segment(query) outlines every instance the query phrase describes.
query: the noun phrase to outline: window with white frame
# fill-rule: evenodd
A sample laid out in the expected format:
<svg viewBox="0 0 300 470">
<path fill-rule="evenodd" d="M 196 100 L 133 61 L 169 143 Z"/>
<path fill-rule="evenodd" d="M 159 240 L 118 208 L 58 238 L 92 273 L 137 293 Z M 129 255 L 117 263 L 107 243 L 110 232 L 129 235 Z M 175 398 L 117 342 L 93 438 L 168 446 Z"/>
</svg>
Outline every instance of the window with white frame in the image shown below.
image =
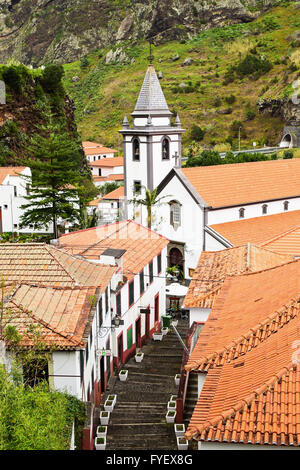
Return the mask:
<svg viewBox="0 0 300 470">
<path fill-rule="evenodd" d="M 284 207 L 284 211 L 288 211 L 289 207 L 289 201 L 284 201 L 283 205 Z"/>
<path fill-rule="evenodd" d="M 177 201 L 171 201 L 170 204 L 170 225 L 172 225 L 175 229 L 179 227 L 181 224 L 181 204 Z"/>
<path fill-rule="evenodd" d="M 262 213 L 263 215 L 267 214 L 268 206 L 267 204 L 263 204 L 262 209 Z"/>
</svg>

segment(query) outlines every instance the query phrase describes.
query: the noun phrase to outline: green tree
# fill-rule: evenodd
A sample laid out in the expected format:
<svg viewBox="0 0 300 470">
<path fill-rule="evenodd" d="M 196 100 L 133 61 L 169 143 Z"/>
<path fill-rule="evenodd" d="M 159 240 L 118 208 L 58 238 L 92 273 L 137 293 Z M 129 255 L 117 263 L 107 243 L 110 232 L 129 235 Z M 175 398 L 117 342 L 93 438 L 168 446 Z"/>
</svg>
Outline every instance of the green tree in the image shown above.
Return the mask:
<svg viewBox="0 0 300 470">
<path fill-rule="evenodd" d="M 169 196 L 164 196 L 158 199 L 157 188 L 156 188 L 151 192 L 149 189 L 145 188 L 145 196 L 144 198 L 140 197 L 137 197 L 130 201 L 128 201 L 129 203 L 140 204 L 146 207 L 147 211 L 147 225 L 150 230 L 152 226 L 152 210 L 154 206 L 156 206 L 160 205 L 162 200 Z"/>
<path fill-rule="evenodd" d="M 31 157 L 22 162 L 24 165 L 30 167 L 32 171 L 32 182 L 29 193 L 26 197 L 27 203 L 21 206 L 24 212 L 21 218 L 21 227 L 33 225 L 34 229 L 41 229 L 52 222 L 54 238 L 58 238 L 58 218 L 71 222 L 75 221 L 79 218 L 80 212 L 80 196 L 83 194 L 84 190 L 80 183 L 82 179 L 81 170 L 81 154 L 77 142 L 71 140 L 69 135 L 58 128 L 53 129 L 45 127 L 41 129 L 41 134 L 32 138 L 28 151 Z M 30 177 L 23 177 L 27 179 L 27 183 L 30 184 Z"/>
</svg>

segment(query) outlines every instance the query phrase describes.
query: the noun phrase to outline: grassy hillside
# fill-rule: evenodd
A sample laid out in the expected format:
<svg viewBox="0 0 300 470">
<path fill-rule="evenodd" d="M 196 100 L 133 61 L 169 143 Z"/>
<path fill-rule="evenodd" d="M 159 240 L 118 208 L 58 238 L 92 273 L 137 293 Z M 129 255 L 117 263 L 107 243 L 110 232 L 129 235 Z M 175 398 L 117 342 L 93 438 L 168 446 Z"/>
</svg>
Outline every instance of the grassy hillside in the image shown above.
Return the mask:
<svg viewBox="0 0 300 470">
<path fill-rule="evenodd" d="M 197 145 L 210 146 L 237 147 L 237 128 L 242 125 L 242 148 L 252 147 L 252 142 L 256 141 L 258 145 L 269 144 L 277 144 L 280 137 L 283 124 L 279 118 L 258 114 L 257 101 L 261 98 L 282 98 L 293 93 L 292 83 L 300 76 L 299 38 L 300 20 L 300 3 L 281 2 L 281 6 L 276 7 L 263 16 L 253 22 L 222 27 L 202 31 L 195 39 L 170 42 L 161 44 L 154 48 L 155 64 L 157 72 L 162 71 L 161 84 L 171 110 L 179 113 L 183 125 L 186 130 L 184 141 L 186 151 L 193 140 L 192 129 L 193 125 L 200 126 L 204 133 L 204 138 Z M 130 115 L 133 110 L 145 73 L 149 51 L 147 43 L 138 43 L 133 46 L 124 42 L 114 46 L 122 49 L 127 55 L 127 64 L 106 64 L 105 58 L 108 50 L 98 50 L 88 55 L 85 61 L 78 61 L 65 66 L 65 85 L 76 106 L 75 117 L 81 138 L 95 140 L 121 149 L 121 138 L 117 131 L 120 129 L 124 114 Z M 190 66 L 181 66 L 188 57 L 193 61 Z"/>
</svg>

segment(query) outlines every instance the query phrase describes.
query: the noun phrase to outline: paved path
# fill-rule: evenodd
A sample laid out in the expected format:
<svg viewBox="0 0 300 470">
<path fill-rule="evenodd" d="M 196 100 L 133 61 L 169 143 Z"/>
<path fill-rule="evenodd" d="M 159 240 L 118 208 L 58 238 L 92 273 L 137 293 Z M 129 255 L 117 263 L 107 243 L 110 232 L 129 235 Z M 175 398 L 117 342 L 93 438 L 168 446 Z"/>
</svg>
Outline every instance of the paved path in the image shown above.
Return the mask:
<svg viewBox="0 0 300 470">
<path fill-rule="evenodd" d="M 107 442 L 106 450 L 131 450 L 135 449 L 162 450 L 177 450 L 177 447 L 173 424 L 167 424 L 165 417 L 167 410 L 167 403 L 172 395 L 177 395 L 177 388 L 174 381 L 175 374 L 180 372 L 183 348 L 172 328 L 161 342 L 148 339 L 142 350 L 145 354 L 142 363 L 136 363 L 133 356 L 123 368 L 129 371 L 127 382 L 121 382 L 118 377 L 111 377 L 108 389 L 102 399 L 103 404 L 108 394 L 117 394 L 117 403 L 112 413 L 108 427 Z M 180 320 L 177 327 L 183 339 L 188 329 L 188 320 Z"/>
</svg>

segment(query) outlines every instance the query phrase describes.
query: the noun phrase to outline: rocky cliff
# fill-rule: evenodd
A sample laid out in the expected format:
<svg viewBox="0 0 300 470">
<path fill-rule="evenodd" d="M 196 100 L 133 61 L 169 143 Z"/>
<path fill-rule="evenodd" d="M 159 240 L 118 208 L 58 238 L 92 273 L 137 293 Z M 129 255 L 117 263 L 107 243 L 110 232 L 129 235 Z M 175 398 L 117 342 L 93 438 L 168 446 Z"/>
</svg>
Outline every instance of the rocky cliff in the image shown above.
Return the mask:
<svg viewBox="0 0 300 470">
<path fill-rule="evenodd" d="M 190 38 L 201 30 L 216 26 L 253 21 L 260 13 L 281 2 L 273 0 L 136 0 L 0 0 L 0 62 L 5 62 L 10 58 L 14 58 L 26 64 L 36 65 L 47 62 L 65 63 L 74 61 L 82 57 L 92 50 L 109 47 L 117 42 L 134 41 L 145 38 L 150 38 L 157 43 L 167 40 Z"/>
</svg>

